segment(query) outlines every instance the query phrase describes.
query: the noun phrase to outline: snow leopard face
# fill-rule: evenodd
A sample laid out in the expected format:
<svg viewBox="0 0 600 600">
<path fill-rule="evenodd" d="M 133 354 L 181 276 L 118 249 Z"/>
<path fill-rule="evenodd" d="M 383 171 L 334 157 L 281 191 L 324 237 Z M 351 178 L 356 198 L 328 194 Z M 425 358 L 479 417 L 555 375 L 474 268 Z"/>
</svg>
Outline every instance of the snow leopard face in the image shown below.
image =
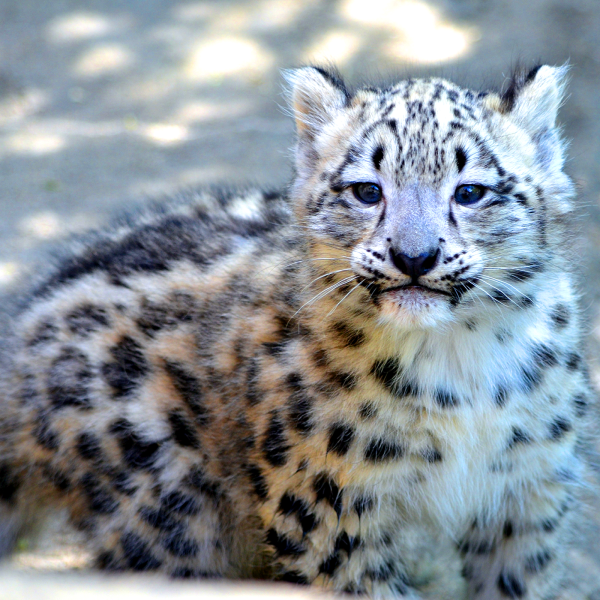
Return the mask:
<svg viewBox="0 0 600 600">
<path fill-rule="evenodd" d="M 338 269 L 344 256 L 351 270 L 340 272 L 334 282 L 344 280 L 368 293 L 382 320 L 403 327 L 429 327 L 470 317 L 497 304 L 524 311 L 534 303 L 535 278 L 544 273 L 553 256 L 552 246 L 565 243 L 560 221 L 569 208 L 572 185 L 562 171 L 564 153 L 555 123 L 566 69 L 542 67 L 516 79 L 503 96 L 466 90 L 441 79 L 404 81 L 386 90 L 366 88 L 351 94 L 336 75 L 313 68 L 301 69 L 290 76 L 299 135 L 297 155 L 296 211 L 311 233 L 315 258 L 335 258 Z M 332 265 L 322 260 L 323 273 Z M 349 299 L 361 300 L 360 290 Z"/>
</svg>

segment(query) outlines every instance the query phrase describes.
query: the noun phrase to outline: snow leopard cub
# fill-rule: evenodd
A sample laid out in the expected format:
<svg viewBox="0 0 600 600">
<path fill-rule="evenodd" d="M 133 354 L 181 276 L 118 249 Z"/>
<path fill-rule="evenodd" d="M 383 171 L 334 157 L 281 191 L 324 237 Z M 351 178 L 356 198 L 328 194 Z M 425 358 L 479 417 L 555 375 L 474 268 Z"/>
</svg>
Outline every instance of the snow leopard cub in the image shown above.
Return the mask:
<svg viewBox="0 0 600 600">
<path fill-rule="evenodd" d="M 6 343 L 0 405 L 0 545 L 5 553 L 43 504 L 66 508 L 74 525 L 84 531 L 98 568 L 163 572 L 173 577 L 264 577 L 379 597 L 548 598 L 559 592 L 568 530 L 584 465 L 578 451 L 582 419 L 592 396 L 582 360 L 577 300 L 567 248 L 573 186 L 563 171 L 563 147 L 555 121 L 563 92 L 565 69 L 545 66 L 515 76 L 507 93 L 474 93 L 441 79 L 402 81 L 391 87 L 349 90 L 336 73 L 311 66 L 289 72 L 290 98 L 297 125 L 296 176 L 284 192 L 196 192 L 156 206 L 101 233 L 63 259 L 26 298 Z M 465 588 L 430 593 L 421 562 L 437 553 Z"/>
</svg>

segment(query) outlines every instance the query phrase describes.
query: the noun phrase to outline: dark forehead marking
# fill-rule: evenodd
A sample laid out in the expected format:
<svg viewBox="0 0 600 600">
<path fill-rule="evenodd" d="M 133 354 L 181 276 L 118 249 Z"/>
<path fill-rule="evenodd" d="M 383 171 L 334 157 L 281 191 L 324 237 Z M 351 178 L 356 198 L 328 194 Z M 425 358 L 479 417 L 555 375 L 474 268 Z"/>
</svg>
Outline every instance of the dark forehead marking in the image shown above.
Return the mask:
<svg viewBox="0 0 600 600">
<path fill-rule="evenodd" d="M 477 118 L 474 111 L 473 110 L 473 106 L 467 104 L 463 102 L 460 106 L 467 114 L 470 118 L 474 120 Z"/>
<path fill-rule="evenodd" d="M 431 82 L 425 81 L 426 85 L 419 95 L 411 97 L 410 92 L 417 82 L 413 80 L 408 80 L 391 89 L 389 94 L 401 96 L 404 101 L 406 110 L 406 117 L 402 122 L 412 122 L 419 120 L 430 123 L 435 116 L 435 103 L 441 99 L 443 95 L 452 102 L 456 104 L 461 100 L 460 106 L 470 117 L 475 118 L 472 108 L 474 96 L 466 90 L 448 88 L 451 84 L 439 81 Z M 386 105 L 382 100 L 388 100 L 388 95 L 381 91 L 382 97 L 379 102 L 378 113 L 375 121 L 368 125 L 362 135 L 368 135 L 382 123 L 386 123 L 386 118 L 395 106 L 393 102 Z M 393 131 L 397 129 L 398 124 L 393 118 L 387 122 Z M 456 121 L 454 127 L 461 127 Z"/>
<path fill-rule="evenodd" d="M 389 115 L 393 110 L 395 108 L 395 104 L 394 102 L 390 102 L 383 110 L 381 117 L 383 119 L 389 116 Z"/>
<path fill-rule="evenodd" d="M 368 125 L 363 130 L 360 135 L 361 139 L 369 139 L 375 131 L 379 129 L 382 125 L 388 128 L 394 136 L 398 137 L 398 124 L 396 119 L 388 119 L 384 116 L 379 115 L 375 121 Z"/>
<path fill-rule="evenodd" d="M 399 146 L 396 161 L 396 170 L 398 174 L 408 168 L 416 168 L 420 160 L 418 155 L 428 148 L 437 153 L 430 156 L 434 161 L 422 168 L 439 178 L 446 158 L 438 153 L 445 145 L 459 134 L 472 140 L 479 156 L 479 160 L 485 167 L 493 169 L 502 177 L 506 174 L 489 143 L 476 132 L 471 129 L 470 124 L 477 121 L 477 111 L 481 98 L 468 90 L 459 88 L 448 82 L 437 80 L 406 80 L 387 90 L 379 91 L 377 101 L 377 116 L 362 132 L 362 139 L 371 137 L 375 129 L 384 132 L 386 127 L 394 135 Z M 461 118 L 455 118 L 448 124 L 446 134 L 439 137 L 440 125 L 437 121 L 435 107 L 437 102 L 453 102 Z M 385 118 L 390 112 L 393 96 L 405 99 L 406 117 L 400 121 Z M 468 158 L 465 150 L 462 145 L 452 154 L 459 173 L 465 168 Z M 374 168 L 381 168 L 382 154 L 379 150 L 380 142 L 373 146 L 371 158 Z M 413 134 L 409 130 L 411 121 L 414 125 L 421 122 L 428 127 L 426 132 L 418 131 Z M 407 149 L 400 143 L 401 138 L 409 136 Z M 415 86 L 419 85 L 420 94 L 416 94 Z"/>
<path fill-rule="evenodd" d="M 479 161 L 487 168 L 492 168 L 497 171 L 498 176 L 503 177 L 507 175 L 506 170 L 501 166 L 497 157 L 486 142 L 475 132 L 469 129 L 463 124 L 452 121 L 449 125 L 450 128 L 442 140 L 440 145 L 446 145 L 456 135 L 459 130 L 471 140 L 479 153 Z M 457 158 L 457 165 L 458 163 L 458 155 Z"/>
<path fill-rule="evenodd" d="M 418 116 L 422 116 L 423 112 L 423 102 L 421 98 L 416 100 L 408 101 L 406 103 L 406 110 L 408 114 L 408 118 L 415 118 Z"/>
<path fill-rule="evenodd" d="M 485 166 L 495 168 L 501 178 L 506 175 L 506 171 L 501 166 L 497 157 L 483 139 L 475 132 L 469 130 L 468 135 L 479 150 L 481 154 L 481 158 L 485 161 Z"/>
<path fill-rule="evenodd" d="M 441 95 L 445 88 L 444 87 L 441 83 L 442 82 L 437 82 L 434 87 L 433 94 L 431 98 L 431 102 L 438 100 L 441 96 Z"/>
<path fill-rule="evenodd" d="M 384 157 L 384 148 L 380 145 L 379 144 L 373 153 L 372 157 L 373 163 L 375 167 L 376 170 L 380 170 L 380 166 L 382 161 Z"/>
<path fill-rule="evenodd" d="M 356 162 L 360 156 L 360 149 L 355 146 L 350 146 L 347 151 L 336 170 L 330 177 L 330 188 L 335 192 L 340 192 L 343 188 L 342 182 L 344 170 L 350 165 Z"/>
<path fill-rule="evenodd" d="M 450 90 L 446 90 L 447 96 L 452 102 L 456 102 L 458 100 L 458 96 L 459 94 L 457 90 L 451 89 Z"/>
<path fill-rule="evenodd" d="M 462 147 L 458 147 L 455 151 L 456 161 L 457 167 L 459 174 L 463 169 L 466 164 L 467 160 L 467 158 L 464 150 Z"/>
<path fill-rule="evenodd" d="M 458 121 L 454 120 L 449 123 L 449 128 L 453 131 L 463 130 L 467 128 L 465 125 L 462 121 Z"/>
</svg>

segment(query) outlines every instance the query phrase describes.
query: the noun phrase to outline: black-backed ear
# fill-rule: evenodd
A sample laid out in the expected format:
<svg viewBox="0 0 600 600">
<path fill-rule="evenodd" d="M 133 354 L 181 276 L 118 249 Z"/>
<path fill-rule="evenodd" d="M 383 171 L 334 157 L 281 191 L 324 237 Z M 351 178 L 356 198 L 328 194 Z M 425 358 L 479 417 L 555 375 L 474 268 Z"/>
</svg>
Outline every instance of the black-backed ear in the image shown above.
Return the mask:
<svg viewBox="0 0 600 600">
<path fill-rule="evenodd" d="M 557 195 L 571 195 L 571 183 L 567 184 L 568 179 L 562 172 L 564 164 L 564 145 L 556 122 L 558 111 L 564 98 L 568 70 L 568 66 L 555 67 L 544 65 L 527 72 L 520 72 L 513 76 L 510 86 L 505 93 L 498 98 L 497 110 L 503 114 L 528 135 L 535 146 L 536 153 L 535 158 L 537 164 L 547 175 L 547 183 L 554 182 Z"/>
<path fill-rule="evenodd" d="M 288 94 L 291 107 L 295 116 L 297 131 L 300 138 L 313 138 L 324 125 L 335 117 L 338 112 L 348 105 L 350 96 L 343 82 L 336 72 L 313 66 L 287 70 L 283 74 L 289 86 Z"/>
<path fill-rule="evenodd" d="M 501 98 L 500 111 L 511 116 L 514 121 L 534 138 L 541 133 L 555 128 L 558 111 L 564 98 L 568 66 L 555 67 L 544 65 L 535 68 L 528 72 L 520 72 L 513 76 L 510 86 Z"/>
<path fill-rule="evenodd" d="M 564 143 L 561 138 L 560 130 L 556 123 L 558 111 L 564 98 L 568 66 L 555 67 L 543 65 L 532 70 L 528 73 L 522 73 L 514 76 L 509 88 L 498 100 L 496 110 L 503 114 L 528 135 L 535 148 L 535 159 L 537 166 L 543 173 L 545 190 L 558 201 L 557 206 L 566 211 L 570 210 L 570 200 L 574 192 L 574 187 L 569 177 L 563 172 L 564 160 Z"/>
</svg>

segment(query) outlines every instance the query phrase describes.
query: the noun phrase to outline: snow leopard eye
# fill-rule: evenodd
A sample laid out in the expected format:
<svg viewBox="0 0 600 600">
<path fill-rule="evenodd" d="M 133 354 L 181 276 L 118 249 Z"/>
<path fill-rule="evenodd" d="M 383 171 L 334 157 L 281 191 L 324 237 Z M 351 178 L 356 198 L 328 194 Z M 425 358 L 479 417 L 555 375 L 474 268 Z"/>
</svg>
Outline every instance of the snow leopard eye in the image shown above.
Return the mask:
<svg viewBox="0 0 600 600">
<path fill-rule="evenodd" d="M 374 204 L 380 201 L 382 196 L 381 188 L 377 185 L 373 183 L 357 183 L 352 186 L 352 190 L 356 198 L 364 204 Z"/>
<path fill-rule="evenodd" d="M 472 204 L 480 200 L 484 195 L 487 189 L 483 186 L 472 184 L 467 185 L 462 185 L 457 187 L 454 194 L 454 198 L 457 203 L 463 205 L 467 205 Z"/>
</svg>

